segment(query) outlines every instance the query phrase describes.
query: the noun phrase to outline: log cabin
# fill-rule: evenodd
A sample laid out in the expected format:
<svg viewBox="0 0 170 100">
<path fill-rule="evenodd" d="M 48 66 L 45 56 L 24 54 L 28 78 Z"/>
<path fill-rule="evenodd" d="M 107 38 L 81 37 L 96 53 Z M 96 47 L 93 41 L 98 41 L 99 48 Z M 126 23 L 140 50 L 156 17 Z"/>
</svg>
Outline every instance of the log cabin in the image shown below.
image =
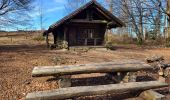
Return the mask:
<svg viewBox="0 0 170 100">
<path fill-rule="evenodd" d="M 110 29 L 118 27 L 123 27 L 124 25 L 124 23 L 116 17 L 106 9 L 97 2 L 98 1 L 92 0 L 86 4 L 60 20 L 50 26 L 48 30 L 44 33 L 47 37 L 48 40 L 48 34 L 51 33 L 53 34 L 54 40 L 54 44 L 56 44 L 58 40 L 59 41 L 67 41 L 68 43 L 68 47 L 73 46 L 102 46 L 104 42 L 105 33 L 107 29 Z"/>
</svg>

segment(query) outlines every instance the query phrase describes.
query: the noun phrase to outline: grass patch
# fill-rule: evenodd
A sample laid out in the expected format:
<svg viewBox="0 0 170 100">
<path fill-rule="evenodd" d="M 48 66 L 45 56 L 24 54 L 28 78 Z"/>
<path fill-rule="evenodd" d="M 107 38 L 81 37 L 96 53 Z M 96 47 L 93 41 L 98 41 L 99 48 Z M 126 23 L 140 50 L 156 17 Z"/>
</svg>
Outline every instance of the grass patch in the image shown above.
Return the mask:
<svg viewBox="0 0 170 100">
<path fill-rule="evenodd" d="M 38 36 L 33 37 L 33 40 L 38 41 L 44 41 L 45 39 L 42 35 L 38 35 Z"/>
</svg>

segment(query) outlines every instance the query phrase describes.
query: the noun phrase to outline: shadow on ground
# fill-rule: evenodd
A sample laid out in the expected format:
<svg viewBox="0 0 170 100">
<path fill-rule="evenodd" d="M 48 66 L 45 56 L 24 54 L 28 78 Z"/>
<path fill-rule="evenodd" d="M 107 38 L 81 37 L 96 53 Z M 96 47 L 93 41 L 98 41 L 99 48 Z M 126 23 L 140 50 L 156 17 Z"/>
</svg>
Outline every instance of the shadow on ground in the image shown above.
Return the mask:
<svg viewBox="0 0 170 100">
<path fill-rule="evenodd" d="M 28 53 L 49 53 L 49 49 L 45 46 L 47 45 L 0 45 L 0 53 L 6 52 L 4 53 L 8 52 L 13 53 L 25 53 L 23 52 Z"/>
</svg>

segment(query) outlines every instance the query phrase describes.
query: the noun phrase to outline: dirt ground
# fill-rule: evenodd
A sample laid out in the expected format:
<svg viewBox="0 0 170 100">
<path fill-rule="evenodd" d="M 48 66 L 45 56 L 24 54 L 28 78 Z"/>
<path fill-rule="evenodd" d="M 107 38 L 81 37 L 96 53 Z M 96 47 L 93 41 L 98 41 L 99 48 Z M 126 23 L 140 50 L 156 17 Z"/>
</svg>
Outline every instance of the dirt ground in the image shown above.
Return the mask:
<svg viewBox="0 0 170 100">
<path fill-rule="evenodd" d="M 14 38 L 11 42 L 11 38 L 0 38 L 0 100 L 24 100 L 25 97 L 27 93 L 31 92 L 44 90 L 57 89 L 58 87 L 56 80 L 53 80 L 52 77 L 42 78 L 32 78 L 31 75 L 32 70 L 34 66 L 44 66 L 61 65 L 80 64 L 91 63 L 104 62 L 111 61 L 117 59 L 138 59 L 144 61 L 148 57 L 155 56 L 153 55 L 164 56 L 166 60 L 166 62 L 170 62 L 170 49 L 168 48 L 157 48 L 143 47 L 139 47 L 135 45 L 122 45 L 114 46 L 115 50 L 110 51 L 102 50 L 77 51 L 73 51 L 73 50 L 70 51 L 52 50 L 47 49 L 44 41 L 35 41 L 29 38 L 25 39 L 24 36 L 21 40 L 21 38 Z M 94 78 L 87 78 L 83 80 L 73 81 L 74 86 L 81 85 L 88 85 L 105 84 L 102 80 L 94 76 Z M 95 99 L 100 100 L 109 100 L 107 99 L 113 100 L 114 97 L 110 96 L 103 96 L 105 97 L 96 96 Z M 78 76 L 73 77 L 76 78 L 85 77 L 82 75 Z M 95 98 L 93 97 L 89 97 L 88 99 L 92 100 Z M 139 100 L 139 98 L 134 98 L 131 100 Z M 84 100 L 84 98 L 81 98 L 81 100 Z M 124 99 L 126 98 L 122 98 L 120 99 Z M 89 75 L 92 76 L 94 75 Z"/>
</svg>

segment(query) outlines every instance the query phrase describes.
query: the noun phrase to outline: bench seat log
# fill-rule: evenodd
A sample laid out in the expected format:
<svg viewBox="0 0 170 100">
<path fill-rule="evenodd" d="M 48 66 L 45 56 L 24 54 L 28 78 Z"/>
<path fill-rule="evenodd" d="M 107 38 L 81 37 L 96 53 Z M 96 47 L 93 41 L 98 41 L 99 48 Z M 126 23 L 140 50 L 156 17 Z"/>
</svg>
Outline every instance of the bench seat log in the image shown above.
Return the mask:
<svg viewBox="0 0 170 100">
<path fill-rule="evenodd" d="M 44 91 L 36 92 L 27 94 L 26 99 L 27 100 L 50 100 L 67 99 L 77 97 L 83 96 L 98 95 L 110 94 L 117 93 L 121 93 L 136 90 L 143 90 L 141 91 L 152 89 L 164 87 L 167 87 L 168 85 L 168 84 L 156 81 L 152 81 L 148 82 L 133 82 L 129 83 L 115 84 L 104 85 L 92 86 L 82 86 L 76 87 L 62 88 L 54 90 Z"/>
<path fill-rule="evenodd" d="M 120 60 L 122 61 L 117 61 L 101 63 L 87 64 L 81 65 L 77 65 L 61 66 L 53 66 L 39 67 L 35 67 L 32 72 L 32 76 L 34 77 L 51 76 L 56 76 L 71 75 L 80 74 L 97 73 L 105 73 L 122 72 L 133 72 L 143 70 L 148 70 L 152 69 L 152 67 L 144 62 L 143 62 L 136 60 Z"/>
</svg>

